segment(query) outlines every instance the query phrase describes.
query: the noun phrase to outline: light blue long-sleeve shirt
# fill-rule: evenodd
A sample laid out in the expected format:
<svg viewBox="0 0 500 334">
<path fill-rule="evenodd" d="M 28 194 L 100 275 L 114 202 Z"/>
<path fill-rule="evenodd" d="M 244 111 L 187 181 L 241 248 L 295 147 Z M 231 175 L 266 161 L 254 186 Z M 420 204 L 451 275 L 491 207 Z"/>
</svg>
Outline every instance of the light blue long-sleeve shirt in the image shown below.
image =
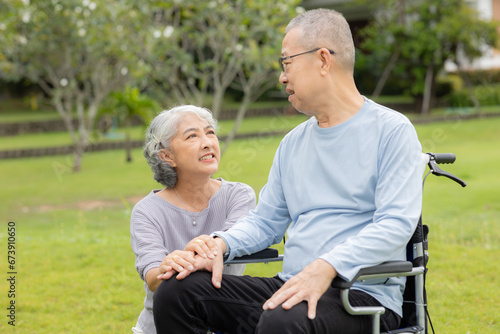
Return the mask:
<svg viewBox="0 0 500 334">
<path fill-rule="evenodd" d="M 320 257 L 332 265 L 342 278 L 352 279 L 359 269 L 391 260 L 406 260 L 406 246 L 416 227 L 421 212 L 422 194 L 421 146 L 414 128 L 407 118 L 401 114 L 366 99 L 364 105 L 353 117 L 338 125 L 328 128 L 320 128 L 314 117 L 298 126 L 283 139 L 276 153 L 267 184 L 261 191 L 257 207 L 246 217 L 238 221 L 229 231 L 215 233 L 225 240 L 230 251 L 228 259 L 253 253 L 280 242 L 286 231 L 287 235 L 283 263 L 283 271 L 278 274 L 281 279 L 287 280 L 301 271 L 307 265 Z M 355 283 L 354 288 L 362 290 L 373 296 L 386 307 L 401 315 L 402 294 L 405 278 L 381 279 Z"/>
</svg>

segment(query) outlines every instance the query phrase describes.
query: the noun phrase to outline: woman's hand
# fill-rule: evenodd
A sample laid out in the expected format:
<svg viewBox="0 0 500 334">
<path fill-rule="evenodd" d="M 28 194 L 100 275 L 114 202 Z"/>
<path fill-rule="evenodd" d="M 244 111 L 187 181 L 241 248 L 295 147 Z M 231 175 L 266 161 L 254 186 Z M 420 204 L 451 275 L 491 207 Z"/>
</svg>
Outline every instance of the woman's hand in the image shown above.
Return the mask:
<svg viewBox="0 0 500 334">
<path fill-rule="evenodd" d="M 212 260 L 218 255 L 218 248 L 217 244 L 211 236 L 207 235 L 201 235 L 188 242 L 184 250 L 176 250 L 167 255 L 163 260 L 159 268 L 160 273 L 156 278 L 160 280 L 168 280 L 178 272 L 177 279 L 182 279 L 188 276 L 192 272 L 196 271 L 201 262 L 203 268 L 200 269 L 206 269 L 211 266 L 211 263 L 207 264 L 202 260 Z"/>
<path fill-rule="evenodd" d="M 197 254 L 206 259 L 213 259 L 218 253 L 218 247 L 216 243 L 212 237 L 208 235 L 201 235 L 188 242 L 184 250 L 187 251 L 193 252 Z"/>
<path fill-rule="evenodd" d="M 226 247 L 225 243 L 222 239 L 218 238 L 214 240 L 218 250 L 221 249 L 220 254 L 219 252 L 212 258 L 205 258 L 198 254 L 194 255 L 194 253 L 190 251 L 175 251 L 166 256 L 162 262 L 159 269 L 160 273 L 157 277 L 158 280 L 167 280 L 174 276 L 178 272 L 177 279 L 182 280 L 190 274 L 198 270 L 203 270 L 212 272 L 212 283 L 217 288 L 221 288 L 222 274 L 224 264 L 223 255 L 226 251 Z M 184 267 L 182 260 L 192 264 L 192 267 L 188 266 Z M 181 254 L 187 255 L 187 258 L 181 258 Z M 196 238 L 194 239 L 196 243 Z"/>
<path fill-rule="evenodd" d="M 159 268 L 160 273 L 156 278 L 160 280 L 165 280 L 170 278 L 176 273 L 180 274 L 185 273 L 179 279 L 186 277 L 190 272 L 195 271 L 195 269 L 198 265 L 195 258 L 195 254 L 191 251 L 187 251 L 175 250 L 167 255 L 163 260 Z"/>
</svg>

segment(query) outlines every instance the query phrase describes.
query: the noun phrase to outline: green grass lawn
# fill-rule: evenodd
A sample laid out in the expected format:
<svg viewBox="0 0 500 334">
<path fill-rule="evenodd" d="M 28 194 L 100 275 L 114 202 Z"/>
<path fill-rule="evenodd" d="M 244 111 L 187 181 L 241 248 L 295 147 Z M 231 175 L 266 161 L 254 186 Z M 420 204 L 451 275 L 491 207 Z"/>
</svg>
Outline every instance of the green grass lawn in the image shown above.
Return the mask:
<svg viewBox="0 0 500 334">
<path fill-rule="evenodd" d="M 0 231 L 0 248 L 5 252 L 7 245 L 7 222 L 14 221 L 17 227 L 17 282 L 16 291 L 17 319 L 15 331 L 8 324 L 4 314 L 0 323 L 0 333 L 129 333 L 141 310 L 144 296 L 143 285 L 134 268 L 134 257 L 130 247 L 129 224 L 130 211 L 135 202 L 157 186 L 139 149 L 133 151 L 134 160 L 131 164 L 124 163 L 124 151 L 93 152 L 84 156 L 81 173 L 71 173 L 71 157 L 59 156 L 0 161 L 0 175 L 2 183 L 0 215 L 3 219 Z M 430 226 L 430 257 L 428 279 L 429 311 L 437 333 L 500 333 L 500 289 L 497 279 L 500 268 L 500 171 L 500 118 L 420 125 L 416 128 L 425 151 L 457 153 L 455 165 L 445 165 L 446 169 L 468 182 L 466 189 L 442 177 L 429 176 L 424 194 L 424 222 Z M 258 193 L 267 180 L 267 175 L 280 137 L 260 137 L 249 140 L 236 140 L 223 158 L 218 175 L 230 180 L 246 182 Z M 247 266 L 247 273 L 270 276 L 278 272 L 280 264 Z M 280 121 L 292 126 L 286 119 L 262 119 L 249 122 L 248 127 L 275 127 Z M 0 303 L 6 315 L 8 285 L 5 278 L 0 283 Z M 1 263 L 5 274 L 7 265 L 3 259 Z"/>
<path fill-rule="evenodd" d="M 18 99 L 12 98 L 0 99 L 0 123 L 14 123 L 26 121 L 36 121 L 55 120 L 60 119 L 60 116 L 54 108 L 54 107 L 49 104 L 51 102 L 46 100 L 33 98 Z"/>
<path fill-rule="evenodd" d="M 72 141 L 67 132 L 62 132 L 40 133 L 23 134 L 18 136 L 0 137 L 0 150 L 9 150 L 29 148 L 54 147 L 72 145 Z M 291 129 L 305 120 L 306 116 L 299 114 L 281 117 L 277 116 L 271 117 L 255 117 L 247 119 L 239 129 L 238 134 L 259 133 L 287 130 Z M 118 129 L 113 133 L 114 137 L 107 137 L 101 134 L 95 134 L 90 138 L 90 142 L 92 143 L 116 140 L 124 141 L 125 129 Z M 231 131 L 234 125 L 234 120 L 219 121 L 219 136 L 225 136 Z M 144 137 L 145 127 L 138 126 L 131 128 L 131 138 L 135 140 L 143 140 Z"/>
</svg>

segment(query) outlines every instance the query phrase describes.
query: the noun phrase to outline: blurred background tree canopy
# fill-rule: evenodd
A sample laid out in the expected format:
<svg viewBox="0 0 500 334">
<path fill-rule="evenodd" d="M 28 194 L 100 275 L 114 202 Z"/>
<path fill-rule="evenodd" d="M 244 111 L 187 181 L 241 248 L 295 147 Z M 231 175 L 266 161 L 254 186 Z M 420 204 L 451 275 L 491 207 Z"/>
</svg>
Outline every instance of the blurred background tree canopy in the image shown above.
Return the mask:
<svg viewBox="0 0 500 334">
<path fill-rule="evenodd" d="M 0 0 L 0 79 L 11 84 L 28 81 L 40 89 L 63 119 L 73 144 L 75 172 L 80 169 L 82 156 L 89 145 L 103 101 L 113 92 L 114 96 L 129 96 L 125 88 L 156 101 L 160 107 L 189 103 L 210 107 L 216 118 L 220 118 L 224 103 L 230 99 L 235 101 L 234 125 L 226 139 L 224 151 L 235 136 L 246 114 L 249 105 L 270 91 L 277 91 L 279 70 L 276 60 L 279 55 L 285 26 L 291 18 L 304 10 L 299 4 L 305 5 L 314 1 L 285 0 L 273 3 L 263 0 L 218 0 L 204 1 L 190 0 L 160 1 L 118 0 L 113 2 L 102 0 Z M 485 20 L 463 0 L 354 0 L 345 2 L 357 10 L 361 5 L 370 10 L 368 23 L 359 30 L 353 31 L 359 41 L 355 76 L 362 93 L 376 99 L 388 86 L 402 96 L 410 96 L 421 113 L 428 114 L 438 94 L 446 95 L 451 106 L 473 105 L 477 113 L 481 113 L 481 100 L 471 72 L 464 70 L 465 65 L 494 47 L 498 38 L 495 22 Z M 459 84 L 455 84 L 444 93 L 440 93 L 440 79 L 449 63 L 455 64 Z M 105 107 L 117 119 L 123 119 L 123 110 Z M 321 2 L 331 7 L 336 1 Z M 500 99 L 500 91 L 496 95 L 488 100 Z M 130 124 L 128 116 L 122 125 Z"/>
<path fill-rule="evenodd" d="M 370 52 L 370 56 L 380 61 L 385 66 L 371 97 L 378 97 L 390 75 L 401 77 L 400 83 L 406 83 L 406 87 L 410 94 L 421 100 L 421 113 L 428 114 L 431 106 L 432 99 L 435 95 L 435 83 L 437 75 L 442 71 L 447 61 L 456 63 L 460 69 L 462 59 L 470 62 L 474 59 L 483 55 L 488 47 L 495 47 L 498 39 L 497 22 L 488 22 L 480 18 L 478 12 L 470 8 L 464 0 L 419 0 L 415 1 L 395 0 L 357 0 L 362 4 L 370 6 L 375 13 L 374 19 L 360 32 L 363 39 L 362 48 L 366 51 Z"/>
<path fill-rule="evenodd" d="M 264 0 L 207 1 L 185 0 L 181 1 L 95 0 L 43 0 L 39 1 L 19 0 L 1 0 L 0 76 L 9 81 L 27 79 L 38 85 L 49 98 L 63 119 L 73 142 L 74 154 L 74 172 L 80 169 L 82 155 L 89 144 L 99 107 L 106 96 L 127 86 L 137 86 L 142 94 L 146 91 L 164 104 L 173 103 L 208 104 L 207 96 L 211 96 L 212 110 L 215 116 L 219 115 L 223 99 L 229 86 L 235 81 L 246 97 L 246 106 L 264 92 L 270 81 L 278 82 L 270 76 L 278 68 L 273 64 L 279 53 L 284 27 L 296 13 L 297 0 L 285 0 L 273 5 Z"/>
<path fill-rule="evenodd" d="M 140 52 L 132 50 L 140 47 L 141 34 L 144 30 L 137 26 L 135 18 L 141 14 L 127 1 L 116 1 L 112 3 L 100 0 L 90 1 L 86 0 L 44 1 L 2 1 L 1 8 L 2 21 L 5 27 L 0 41 L 2 45 L 1 64 L 2 74 L 11 79 L 23 77 L 38 85 L 51 100 L 55 108 L 62 117 L 73 143 L 74 153 L 74 172 L 80 169 L 82 155 L 89 143 L 100 103 L 111 91 L 121 88 L 130 79 L 132 72 L 140 72 L 137 56 Z"/>
</svg>

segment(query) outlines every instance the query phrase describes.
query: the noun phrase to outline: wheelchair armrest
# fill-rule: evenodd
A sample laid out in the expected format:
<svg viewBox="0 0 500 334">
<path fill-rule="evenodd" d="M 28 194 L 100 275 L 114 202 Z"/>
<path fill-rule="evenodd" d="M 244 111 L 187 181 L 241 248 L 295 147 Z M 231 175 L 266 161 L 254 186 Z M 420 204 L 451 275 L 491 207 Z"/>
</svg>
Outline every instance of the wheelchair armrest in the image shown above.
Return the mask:
<svg viewBox="0 0 500 334">
<path fill-rule="evenodd" d="M 224 262 L 227 264 L 237 264 L 252 263 L 256 263 L 265 262 L 263 263 L 271 262 L 282 261 L 283 256 L 279 254 L 278 249 L 268 248 L 261 251 L 251 254 L 236 258 L 232 260 Z"/>
<path fill-rule="evenodd" d="M 398 276 L 398 274 L 407 274 L 412 272 L 413 264 L 409 261 L 389 261 L 378 265 L 361 269 L 351 281 L 347 281 L 338 276 L 333 280 L 331 286 L 335 288 L 345 289 L 349 289 L 354 283 L 356 281 L 361 278 L 363 279 Z M 408 276 L 406 275 L 400 275 L 403 276 Z"/>
</svg>

